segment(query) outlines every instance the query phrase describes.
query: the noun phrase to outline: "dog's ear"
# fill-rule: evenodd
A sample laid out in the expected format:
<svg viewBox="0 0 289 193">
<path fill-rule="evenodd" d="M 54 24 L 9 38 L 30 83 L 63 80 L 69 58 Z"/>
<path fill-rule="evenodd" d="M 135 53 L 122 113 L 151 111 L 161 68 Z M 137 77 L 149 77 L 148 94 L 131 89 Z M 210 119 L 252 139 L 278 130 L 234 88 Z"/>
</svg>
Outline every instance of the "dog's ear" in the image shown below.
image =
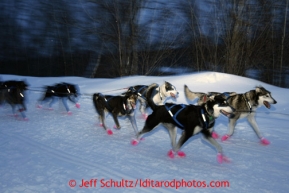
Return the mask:
<svg viewBox="0 0 289 193">
<path fill-rule="evenodd" d="M 255 90 L 258 94 L 259 93 L 262 92 L 261 87 L 257 86 Z"/>
<path fill-rule="evenodd" d="M 206 103 L 209 99 L 208 95 L 206 94 L 205 94 L 199 98 L 201 98 L 201 101 L 203 101 L 203 103 Z"/>
</svg>

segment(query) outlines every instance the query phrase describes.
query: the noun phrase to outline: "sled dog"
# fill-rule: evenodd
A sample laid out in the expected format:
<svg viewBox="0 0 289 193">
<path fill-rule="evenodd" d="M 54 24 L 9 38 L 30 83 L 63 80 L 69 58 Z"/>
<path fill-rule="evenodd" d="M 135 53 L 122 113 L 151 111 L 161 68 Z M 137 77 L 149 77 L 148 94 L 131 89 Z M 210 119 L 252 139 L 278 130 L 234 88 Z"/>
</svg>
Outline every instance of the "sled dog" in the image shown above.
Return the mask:
<svg viewBox="0 0 289 193">
<path fill-rule="evenodd" d="M 168 152 L 168 156 L 172 158 L 177 154 L 179 156 L 184 157 L 185 153 L 180 150 L 184 143 L 191 137 L 199 133 L 202 133 L 205 139 L 212 145 L 216 148 L 217 152 L 217 158 L 218 162 L 222 163 L 222 161 L 228 161 L 224 155 L 223 157 L 223 152 L 222 148 L 219 144 L 211 135 L 215 123 L 215 119 L 221 114 L 230 117 L 233 110 L 227 103 L 225 99 L 219 95 L 216 96 L 209 99 L 207 102 L 200 106 L 179 104 L 167 103 L 157 106 L 153 101 L 151 97 L 152 92 L 153 88 L 157 86 L 156 84 L 152 84 L 148 89 L 147 96 L 149 104 L 153 111 L 148 117 L 142 130 L 137 134 L 137 138 L 132 140 L 132 145 L 137 145 L 142 136 L 152 130 L 160 124 L 163 124 L 166 128 L 168 130 L 171 142 L 172 149 Z M 177 131 L 177 127 L 183 130 L 183 132 L 180 138 L 176 144 Z"/>
<path fill-rule="evenodd" d="M 113 118 L 115 123 L 115 129 L 120 129 L 121 127 L 118 120 L 118 116 L 127 116 L 129 119 L 136 134 L 138 131 L 137 126 L 135 118 L 134 110 L 136 106 L 136 101 L 138 96 L 136 93 L 132 92 L 128 92 L 123 95 L 111 96 L 113 95 L 104 95 L 100 93 L 97 93 L 93 94 L 93 103 L 97 113 L 98 113 L 101 124 L 105 130 L 106 130 L 107 134 L 111 135 L 114 133 L 107 126 L 105 120 L 106 115 L 105 114 L 106 112 L 112 115 Z"/>
<path fill-rule="evenodd" d="M 80 90 L 78 86 L 79 85 L 62 82 L 51 86 L 46 86 L 45 89 L 45 93 L 43 97 L 39 100 L 39 104 L 37 106 L 38 108 L 42 108 L 42 105 L 47 102 L 50 101 L 49 105 L 49 109 L 52 110 L 53 110 L 52 105 L 59 99 L 61 99 L 64 106 L 68 114 L 72 114 L 68 106 L 67 101 L 68 100 L 75 104 L 76 108 L 80 108 L 80 104 L 78 102 L 80 94 Z"/>
<path fill-rule="evenodd" d="M 12 80 L 8 80 L 10 81 L 5 81 L 0 83 L 0 104 L 2 104 L 5 102 L 6 102 L 11 105 L 12 109 L 12 112 L 14 116 L 18 116 L 17 115 L 15 108 L 18 107 L 18 112 L 20 112 L 23 118 L 23 119 L 27 120 L 27 118 L 25 112 L 27 110 L 25 102 L 26 100 L 26 90 L 28 90 L 28 85 L 24 80 L 20 81 Z"/>
<path fill-rule="evenodd" d="M 166 81 L 162 85 L 154 87 L 153 90 L 152 96 L 153 100 L 156 105 L 160 105 L 164 104 L 165 100 L 171 97 L 175 99 L 178 95 L 179 94 L 175 86 L 174 86 L 170 83 Z M 144 118 L 147 118 L 146 108 L 148 107 L 148 104 L 146 96 L 147 90 L 149 86 L 145 85 L 137 85 L 129 87 L 128 92 L 131 91 L 136 92 L 138 95 L 138 100 L 140 104 L 140 105 L 139 109 Z"/>
<path fill-rule="evenodd" d="M 232 93 L 227 94 L 227 100 L 231 107 L 235 108 L 234 117 L 229 118 L 229 122 L 228 131 L 226 135 L 222 136 L 221 140 L 224 141 L 233 135 L 237 121 L 242 118 L 247 118 L 248 121 L 257 135 L 260 140 L 262 144 L 267 145 L 271 143 L 267 139 L 263 137 L 257 124 L 255 117 L 257 108 L 263 105 L 270 110 L 271 104 L 276 104 L 277 102 L 272 96 L 270 91 L 266 90 L 263 86 L 258 86 L 253 90 L 251 90 L 245 93 L 239 94 Z M 193 92 L 185 85 L 185 94 L 189 100 L 193 100 L 198 97 L 198 104 L 202 104 L 205 100 L 205 99 L 209 94 Z"/>
</svg>

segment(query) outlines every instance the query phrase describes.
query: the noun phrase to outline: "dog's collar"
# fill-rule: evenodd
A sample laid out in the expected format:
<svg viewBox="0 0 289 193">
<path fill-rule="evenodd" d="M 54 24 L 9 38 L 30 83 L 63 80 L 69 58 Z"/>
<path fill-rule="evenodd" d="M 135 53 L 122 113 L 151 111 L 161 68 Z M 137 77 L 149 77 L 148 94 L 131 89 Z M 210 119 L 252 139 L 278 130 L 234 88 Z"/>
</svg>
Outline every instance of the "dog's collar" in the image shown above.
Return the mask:
<svg viewBox="0 0 289 193">
<path fill-rule="evenodd" d="M 206 108 L 201 108 L 201 114 L 203 121 L 204 124 L 206 129 L 208 129 L 208 128 L 212 122 L 213 120 L 214 122 L 214 117 L 207 112 L 208 111 L 204 109 Z M 207 121 L 206 116 L 207 114 L 207 118 L 208 116 L 209 121 Z"/>
<path fill-rule="evenodd" d="M 250 114 L 252 111 L 252 107 L 249 101 L 246 97 L 244 93 L 243 96 L 243 97 L 246 102 L 247 105 L 249 109 Z"/>
</svg>

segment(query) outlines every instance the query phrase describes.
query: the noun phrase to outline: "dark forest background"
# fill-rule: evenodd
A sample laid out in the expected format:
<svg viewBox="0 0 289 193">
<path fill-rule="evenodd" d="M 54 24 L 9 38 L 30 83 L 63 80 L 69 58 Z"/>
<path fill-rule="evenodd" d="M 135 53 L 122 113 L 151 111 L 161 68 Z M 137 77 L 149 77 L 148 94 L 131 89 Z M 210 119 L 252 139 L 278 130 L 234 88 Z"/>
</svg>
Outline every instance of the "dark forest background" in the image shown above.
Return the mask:
<svg viewBox="0 0 289 193">
<path fill-rule="evenodd" d="M 164 75 L 205 71 L 212 71 L 221 72 L 254 78 L 278 86 L 289 88 L 289 0 L 153 0 L 48 0 L 1 0 L 0 25 L 0 73 L 35 76 L 76 76 L 106 78 L 134 75 Z"/>
</svg>

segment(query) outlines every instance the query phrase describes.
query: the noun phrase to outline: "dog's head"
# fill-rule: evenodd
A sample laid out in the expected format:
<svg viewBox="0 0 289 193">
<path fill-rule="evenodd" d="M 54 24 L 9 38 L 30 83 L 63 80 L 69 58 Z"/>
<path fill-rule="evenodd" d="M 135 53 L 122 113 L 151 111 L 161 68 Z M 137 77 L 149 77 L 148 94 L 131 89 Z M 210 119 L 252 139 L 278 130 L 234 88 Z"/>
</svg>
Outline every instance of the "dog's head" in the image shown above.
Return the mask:
<svg viewBox="0 0 289 193">
<path fill-rule="evenodd" d="M 177 88 L 170 83 L 166 81 L 165 82 L 161 87 L 163 87 L 165 88 L 160 90 L 163 90 L 165 96 L 168 97 L 174 97 L 172 98 L 176 99 L 179 93 L 176 89 Z"/>
<path fill-rule="evenodd" d="M 257 95 L 258 105 L 261 106 L 263 104 L 266 108 L 270 109 L 271 107 L 270 103 L 271 104 L 275 104 L 278 102 L 271 96 L 271 92 L 270 92 L 263 87 L 259 86 L 258 88 L 257 86 L 255 90 Z"/>
<path fill-rule="evenodd" d="M 231 114 L 235 111 L 235 109 L 231 107 L 227 101 L 227 96 L 223 94 L 218 94 L 220 95 L 217 95 L 209 97 L 209 98 L 205 106 L 206 106 L 207 112 L 212 115 L 216 118 L 220 116 L 220 114 L 222 114 L 227 117 L 230 118 L 231 118 L 235 115 Z"/>
<path fill-rule="evenodd" d="M 136 104 L 138 96 L 135 92 L 127 92 L 125 93 L 126 103 L 126 109 L 131 110 L 131 109 L 135 109 L 136 108 Z"/>
</svg>

